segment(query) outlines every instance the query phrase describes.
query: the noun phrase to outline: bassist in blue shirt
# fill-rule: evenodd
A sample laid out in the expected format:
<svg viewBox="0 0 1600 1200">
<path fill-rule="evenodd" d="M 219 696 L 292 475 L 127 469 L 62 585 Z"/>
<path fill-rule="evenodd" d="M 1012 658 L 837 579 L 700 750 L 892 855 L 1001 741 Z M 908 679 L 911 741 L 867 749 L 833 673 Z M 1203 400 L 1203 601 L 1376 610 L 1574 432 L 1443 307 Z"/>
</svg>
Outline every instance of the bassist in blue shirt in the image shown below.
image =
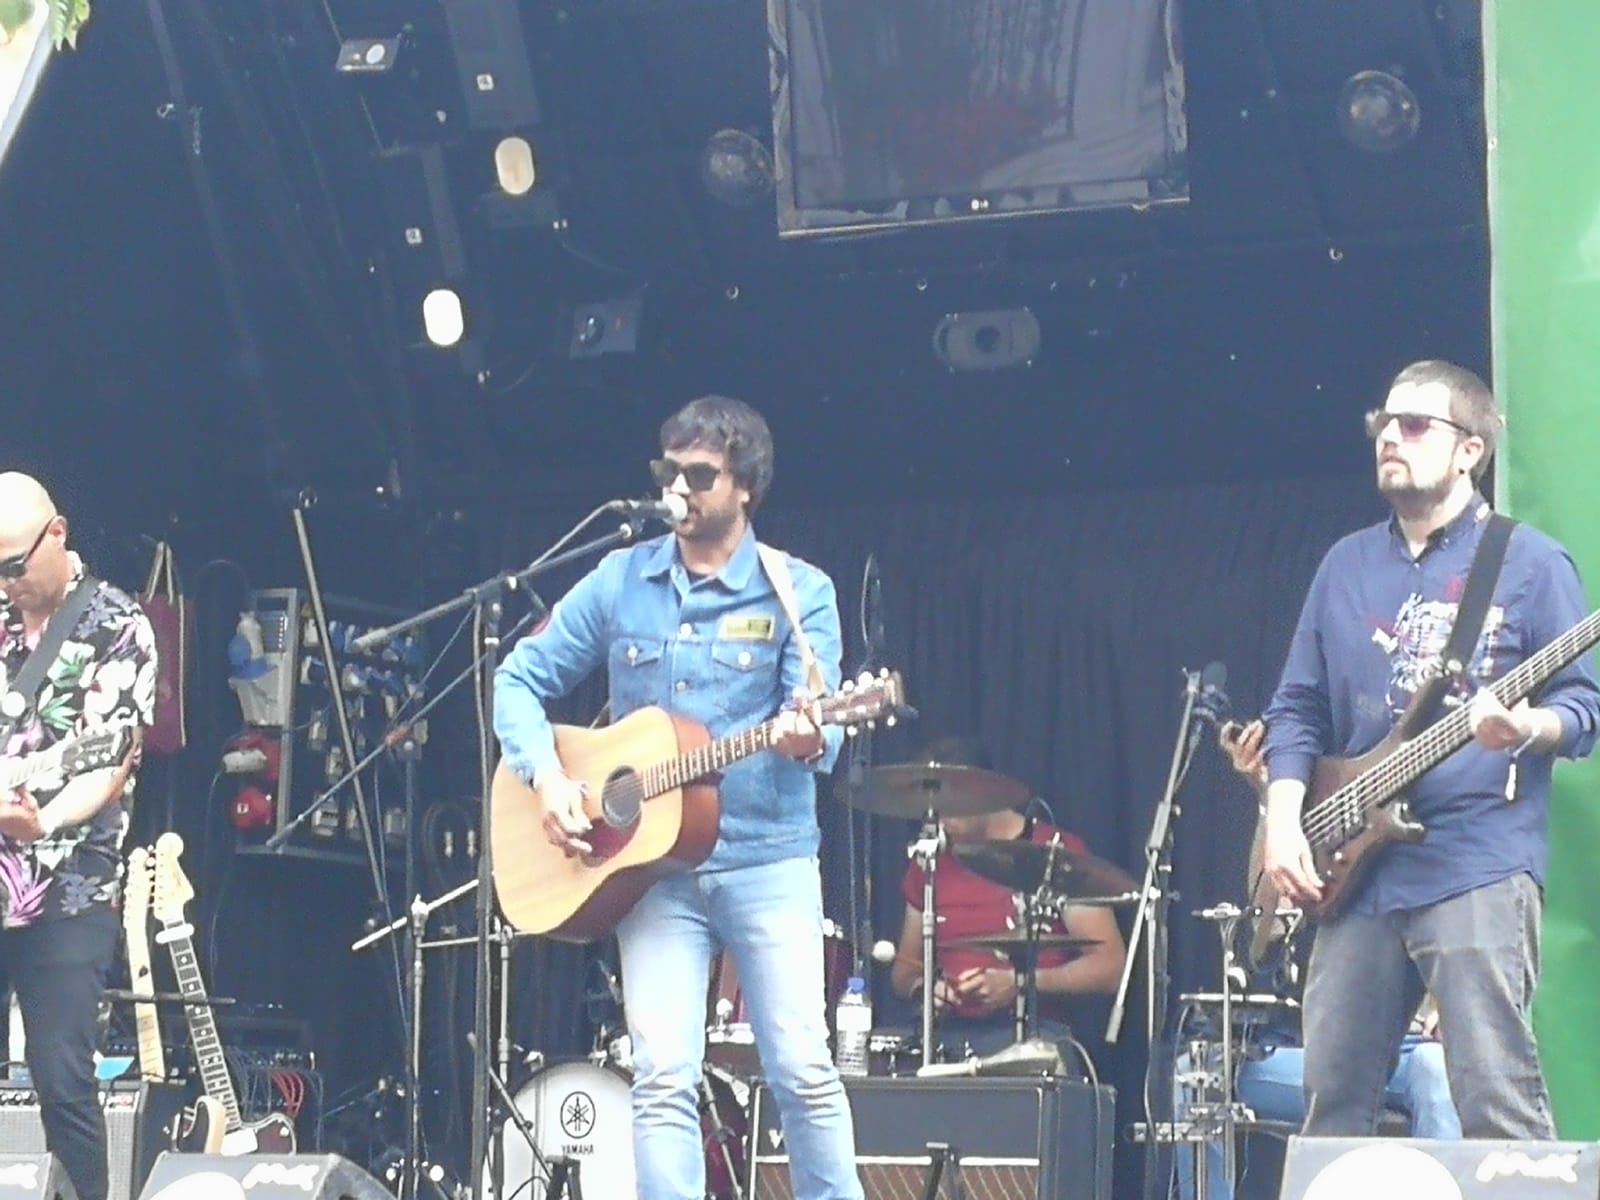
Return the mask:
<svg viewBox="0 0 1600 1200">
<path fill-rule="evenodd" d="M 1548 1139 L 1556 1136 L 1529 1015 L 1537 973 L 1552 760 L 1589 754 L 1600 726 L 1600 691 L 1585 656 L 1562 667 L 1531 697 L 1507 706 L 1488 686 L 1586 618 L 1587 607 L 1574 565 L 1559 543 L 1524 524 L 1513 528 L 1475 651 L 1429 720 L 1464 713 L 1464 746 L 1424 773 L 1407 791 L 1411 816 L 1427 830 L 1423 838 L 1383 846 L 1332 910 L 1317 933 L 1304 996 L 1306 1134 L 1359 1136 L 1373 1133 L 1386 1082 L 1408 1022 L 1425 991 L 1436 997 L 1449 1045 L 1447 1067 L 1466 1138 Z M 1464 586 L 1491 512 L 1477 488 L 1504 425 L 1492 394 L 1476 375 L 1450 363 L 1424 360 L 1400 371 L 1382 408 L 1368 415 L 1378 487 L 1393 507 L 1392 519 L 1342 538 L 1324 557 L 1306 598 L 1277 692 L 1267 710 L 1269 783 L 1263 863 L 1272 884 L 1289 900 L 1316 909 L 1330 883 L 1312 846 L 1319 833 L 1301 812 L 1319 757 L 1365 754 L 1388 735 L 1421 687 L 1437 675 Z"/>
</svg>

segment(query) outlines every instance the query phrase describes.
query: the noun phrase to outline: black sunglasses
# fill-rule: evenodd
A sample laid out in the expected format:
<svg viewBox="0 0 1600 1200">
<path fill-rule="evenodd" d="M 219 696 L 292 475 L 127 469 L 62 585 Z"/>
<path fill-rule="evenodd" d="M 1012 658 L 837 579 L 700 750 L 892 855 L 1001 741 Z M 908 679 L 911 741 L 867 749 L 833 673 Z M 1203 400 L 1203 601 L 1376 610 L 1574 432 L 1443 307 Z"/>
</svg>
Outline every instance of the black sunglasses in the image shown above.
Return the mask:
<svg viewBox="0 0 1600 1200">
<path fill-rule="evenodd" d="M 26 552 L 8 557 L 0 560 L 0 580 L 16 580 L 26 574 L 29 562 L 53 524 L 56 517 L 52 516 Z"/>
<path fill-rule="evenodd" d="M 1474 436 L 1472 431 L 1460 424 L 1445 418 L 1423 413 L 1395 412 L 1377 408 L 1367 413 L 1364 419 L 1365 428 L 1368 438 L 1376 440 L 1392 421 L 1397 423 L 1402 438 L 1409 441 L 1419 439 L 1425 435 L 1434 423 L 1445 425 L 1465 436 Z"/>
<path fill-rule="evenodd" d="M 659 486 L 665 488 L 671 487 L 681 475 L 692 491 L 703 492 L 712 488 L 718 478 L 727 469 L 710 463 L 680 463 L 667 457 L 651 460 L 650 467 L 652 477 Z"/>
</svg>

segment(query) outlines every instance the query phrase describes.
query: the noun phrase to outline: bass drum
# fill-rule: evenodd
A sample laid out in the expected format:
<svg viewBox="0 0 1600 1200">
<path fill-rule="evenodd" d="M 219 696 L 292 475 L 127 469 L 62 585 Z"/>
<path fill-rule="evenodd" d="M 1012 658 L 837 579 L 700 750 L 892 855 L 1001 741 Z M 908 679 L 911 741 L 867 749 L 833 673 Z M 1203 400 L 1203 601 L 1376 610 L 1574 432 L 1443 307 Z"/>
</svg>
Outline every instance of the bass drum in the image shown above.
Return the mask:
<svg viewBox="0 0 1600 1200">
<path fill-rule="evenodd" d="M 584 1197 L 625 1199 L 636 1195 L 636 1184 L 629 1073 L 616 1066 L 586 1060 L 549 1065 L 536 1072 L 515 1096 L 517 1109 L 527 1121 L 545 1158 L 563 1154 L 576 1163 Z M 739 1081 L 726 1079 L 714 1068 L 707 1071 L 699 1105 L 702 1141 L 707 1161 L 707 1200 L 737 1200 L 746 1164 L 747 1125 L 744 1105 L 738 1095 Z M 535 1200 L 544 1194 L 544 1178 L 536 1176 L 532 1154 L 514 1124 L 507 1120 L 501 1131 L 505 1148 L 504 1187 L 498 1194 L 488 1182 L 484 1193 L 496 1200 Z"/>
</svg>

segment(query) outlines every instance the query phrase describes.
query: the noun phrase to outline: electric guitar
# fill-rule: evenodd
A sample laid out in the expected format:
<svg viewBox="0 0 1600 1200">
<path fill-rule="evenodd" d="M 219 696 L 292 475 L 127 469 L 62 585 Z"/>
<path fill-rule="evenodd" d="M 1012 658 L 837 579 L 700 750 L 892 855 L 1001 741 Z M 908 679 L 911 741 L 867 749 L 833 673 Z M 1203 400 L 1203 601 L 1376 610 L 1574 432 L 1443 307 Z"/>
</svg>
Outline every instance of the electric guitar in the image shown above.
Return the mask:
<svg viewBox="0 0 1600 1200">
<path fill-rule="evenodd" d="M 295 1128 L 287 1116 L 276 1112 L 247 1125 L 243 1120 L 211 1008 L 206 1002 L 206 991 L 193 940 L 193 930 L 183 910 L 195 894 L 179 862 L 184 843 L 178 833 L 164 833 L 156 842 L 153 909 L 162 928 L 156 939 L 169 945 L 179 992 L 186 999 L 185 1014 L 205 1094 L 180 1114 L 174 1126 L 174 1150 L 226 1155 L 267 1154 L 292 1154 L 295 1150 Z"/>
<path fill-rule="evenodd" d="M 491 848 L 495 891 L 505 917 L 519 931 L 583 943 L 607 934 L 658 878 L 702 863 L 717 841 L 719 814 L 715 774 L 727 766 L 773 746 L 778 739 L 776 718 L 753 728 L 713 740 L 705 727 L 694 719 L 648 706 L 601 730 L 555 726 L 555 749 L 567 776 L 586 785 L 585 811 L 593 826 L 584 839 L 593 847 L 593 855 L 571 858 L 548 840 L 542 824 L 544 810 L 537 794 L 502 763 L 491 785 Z M 839 693 L 810 702 L 805 711 L 815 726 L 840 725 L 850 730 L 882 720 L 889 724 L 904 706 L 901 676 L 886 671 L 845 685 Z"/>
<path fill-rule="evenodd" d="M 132 746 L 133 730 L 126 726 L 115 726 L 89 732 L 58 742 L 47 748 L 21 755 L 0 757 L 0 795 L 25 787 L 40 776 L 53 775 L 68 778 L 91 770 L 120 764 Z"/>
<path fill-rule="evenodd" d="M 149 923 L 154 883 L 154 858 L 149 848 L 140 846 L 129 853 L 123 892 L 123 924 L 131 993 L 154 997 L 154 989 L 149 933 Z M 148 1081 L 162 1081 L 166 1078 L 164 1055 L 157 1010 L 153 1001 L 136 1001 L 133 1006 L 136 1022 L 140 1077 Z"/>
<path fill-rule="evenodd" d="M 1450 683 L 1436 680 L 1420 690 L 1389 734 L 1367 753 L 1347 759 L 1328 757 L 1317 760 L 1301 819 L 1323 887 L 1322 900 L 1306 906 L 1309 916 L 1324 917 L 1337 912 L 1380 850 L 1392 843 L 1422 841 L 1427 829 L 1413 818 L 1403 793 L 1411 784 L 1472 740 L 1467 707 L 1459 706 L 1423 729 L 1416 729 Z M 1487 686 L 1507 708 L 1535 694 L 1554 675 L 1600 641 L 1600 613 L 1595 612 Z"/>
</svg>

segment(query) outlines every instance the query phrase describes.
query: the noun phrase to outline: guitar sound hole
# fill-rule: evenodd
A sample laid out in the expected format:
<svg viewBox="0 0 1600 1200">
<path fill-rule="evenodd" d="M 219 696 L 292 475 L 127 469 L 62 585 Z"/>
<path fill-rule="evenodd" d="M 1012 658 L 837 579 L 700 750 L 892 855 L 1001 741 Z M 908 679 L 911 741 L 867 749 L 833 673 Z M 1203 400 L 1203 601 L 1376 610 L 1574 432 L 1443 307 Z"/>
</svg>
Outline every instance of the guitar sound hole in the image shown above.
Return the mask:
<svg viewBox="0 0 1600 1200">
<path fill-rule="evenodd" d="M 643 799 L 642 786 L 638 775 L 632 769 L 620 768 L 607 779 L 602 790 L 601 803 L 602 815 L 606 823 L 614 828 L 626 828 L 636 823 L 639 818 Z"/>
</svg>

